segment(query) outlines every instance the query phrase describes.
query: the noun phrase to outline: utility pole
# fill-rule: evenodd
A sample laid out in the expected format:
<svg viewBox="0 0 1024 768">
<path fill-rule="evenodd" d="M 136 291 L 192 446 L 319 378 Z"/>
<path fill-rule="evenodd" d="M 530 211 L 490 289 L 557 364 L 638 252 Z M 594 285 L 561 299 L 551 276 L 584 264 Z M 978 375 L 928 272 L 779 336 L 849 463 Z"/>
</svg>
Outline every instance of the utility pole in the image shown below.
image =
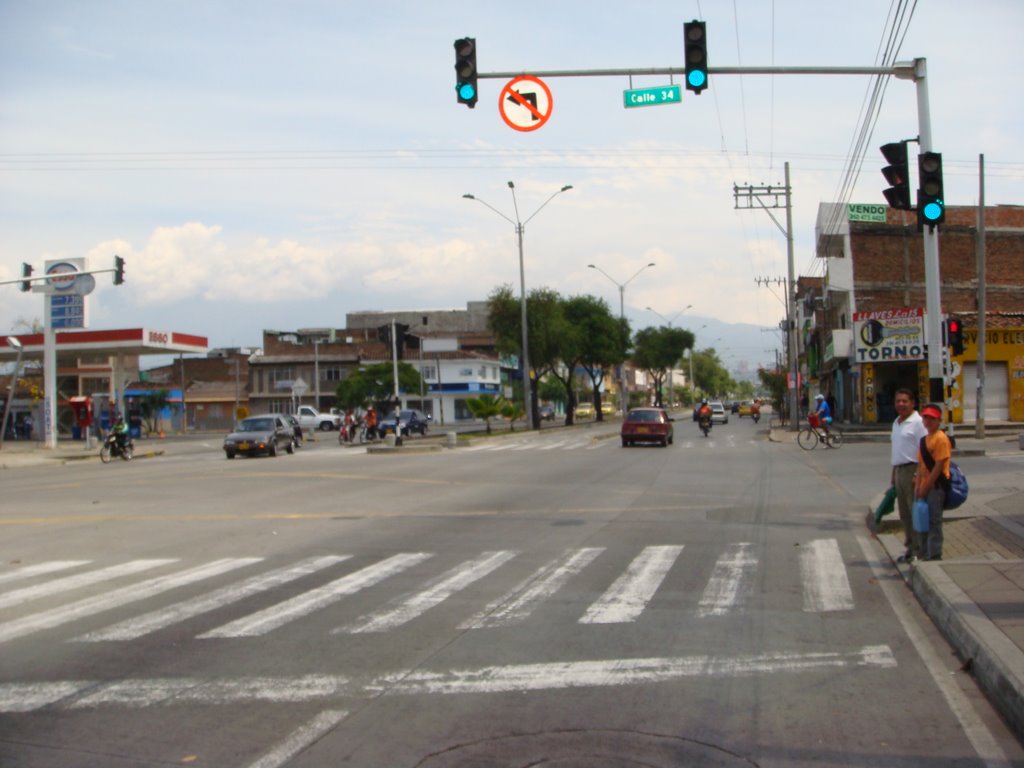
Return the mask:
<svg viewBox="0 0 1024 768">
<path fill-rule="evenodd" d="M 788 160 L 785 164 L 785 182 L 783 186 L 773 185 L 734 185 L 734 209 L 753 210 L 756 203 L 767 213 L 786 238 L 787 248 L 788 277 L 786 287 L 786 331 L 788 358 L 789 384 L 787 388 L 791 431 L 796 431 L 800 428 L 797 420 L 798 382 L 795 318 L 795 281 L 794 244 L 792 218 L 792 199 L 790 179 L 790 166 Z M 781 224 L 771 210 L 783 208 L 786 212 L 786 226 Z"/>
<path fill-rule="evenodd" d="M 978 312 L 976 354 L 976 414 L 975 437 L 982 440 L 985 436 L 985 378 L 986 356 L 986 252 L 985 193 L 984 155 L 979 154 L 979 195 L 976 249 L 978 281 L 977 296 Z"/>
</svg>

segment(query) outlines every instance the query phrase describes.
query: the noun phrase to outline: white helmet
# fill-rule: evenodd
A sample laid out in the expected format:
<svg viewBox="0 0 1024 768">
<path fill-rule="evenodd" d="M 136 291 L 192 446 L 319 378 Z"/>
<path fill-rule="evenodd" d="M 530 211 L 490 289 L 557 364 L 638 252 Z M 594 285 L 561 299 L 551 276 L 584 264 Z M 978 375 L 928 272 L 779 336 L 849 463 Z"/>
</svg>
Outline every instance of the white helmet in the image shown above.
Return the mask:
<svg viewBox="0 0 1024 768">
<path fill-rule="evenodd" d="M 825 400 L 824 395 L 819 393 L 820 394 L 817 394 L 815 399 L 818 400 Z"/>
</svg>

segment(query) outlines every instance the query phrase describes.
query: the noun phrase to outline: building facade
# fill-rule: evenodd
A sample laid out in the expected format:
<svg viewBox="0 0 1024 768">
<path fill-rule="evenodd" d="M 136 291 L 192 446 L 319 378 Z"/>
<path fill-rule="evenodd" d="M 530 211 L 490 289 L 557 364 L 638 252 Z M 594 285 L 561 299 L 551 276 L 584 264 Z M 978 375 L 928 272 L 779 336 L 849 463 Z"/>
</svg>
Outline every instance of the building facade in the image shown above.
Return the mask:
<svg viewBox="0 0 1024 768">
<path fill-rule="evenodd" d="M 817 255 L 826 262 L 821 286 L 806 285 L 799 302 L 803 315 L 797 319 L 813 331 L 800 340 L 815 347 L 816 360 L 804 347 L 801 369 L 809 389 L 836 396 L 842 416 L 865 423 L 888 422 L 895 418 L 894 391 L 904 386 L 917 392 L 920 401 L 928 400 L 927 344 L 945 342 L 926 338 L 925 331 L 926 298 L 923 238 L 917 229 L 915 212 L 894 210 L 883 206 L 844 206 L 821 204 L 817 224 Z M 1024 206 L 994 206 L 985 208 L 986 235 L 984 400 L 986 421 L 1024 421 Z M 954 423 L 974 422 L 976 415 L 979 351 L 977 342 L 979 329 L 978 210 L 970 207 L 949 207 L 939 233 L 942 314 L 961 318 L 966 329 L 964 354 L 949 359 L 948 402 Z"/>
</svg>

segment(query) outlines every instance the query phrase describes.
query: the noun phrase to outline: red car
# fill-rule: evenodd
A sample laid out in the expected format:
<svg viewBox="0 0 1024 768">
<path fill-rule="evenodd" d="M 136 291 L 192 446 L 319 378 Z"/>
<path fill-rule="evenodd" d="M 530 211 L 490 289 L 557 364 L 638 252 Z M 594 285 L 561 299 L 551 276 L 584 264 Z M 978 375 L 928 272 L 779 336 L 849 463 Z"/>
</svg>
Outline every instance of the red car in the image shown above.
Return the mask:
<svg viewBox="0 0 1024 768">
<path fill-rule="evenodd" d="M 631 409 L 623 421 L 621 429 L 621 440 L 624 447 L 637 442 L 655 442 L 665 446 L 673 443 L 673 431 L 672 420 L 662 408 L 644 407 Z"/>
</svg>

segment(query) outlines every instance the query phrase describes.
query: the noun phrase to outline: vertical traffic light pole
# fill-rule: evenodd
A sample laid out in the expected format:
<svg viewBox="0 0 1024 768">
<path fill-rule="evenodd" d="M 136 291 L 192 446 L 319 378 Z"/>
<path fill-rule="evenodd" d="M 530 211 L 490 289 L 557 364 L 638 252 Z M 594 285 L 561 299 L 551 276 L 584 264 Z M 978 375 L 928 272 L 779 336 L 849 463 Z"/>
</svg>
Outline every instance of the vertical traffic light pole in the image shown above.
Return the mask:
<svg viewBox="0 0 1024 768">
<path fill-rule="evenodd" d="M 926 334 L 928 353 L 929 399 L 935 402 L 945 402 L 942 320 L 938 232 L 935 226 L 925 226 L 922 232 L 924 251 L 926 294 Z M 916 85 L 919 131 L 920 153 L 932 152 L 932 141 L 926 60 L 918 57 L 914 62 L 913 77 Z"/>
</svg>

